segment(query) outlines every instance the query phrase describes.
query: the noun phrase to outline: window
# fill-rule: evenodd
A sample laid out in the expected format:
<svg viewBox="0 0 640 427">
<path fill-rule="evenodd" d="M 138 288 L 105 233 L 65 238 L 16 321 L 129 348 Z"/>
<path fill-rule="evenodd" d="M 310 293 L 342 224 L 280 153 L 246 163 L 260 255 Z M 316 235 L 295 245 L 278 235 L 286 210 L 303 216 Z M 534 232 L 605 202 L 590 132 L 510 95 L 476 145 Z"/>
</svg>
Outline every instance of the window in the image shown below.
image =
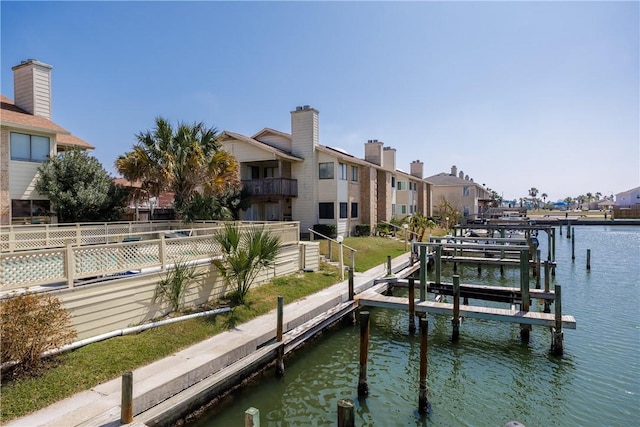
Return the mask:
<svg viewBox="0 0 640 427">
<path fill-rule="evenodd" d="M 332 162 L 327 162 L 325 163 L 319 163 L 319 179 L 333 179 L 334 177 L 334 163 Z"/>
<path fill-rule="evenodd" d="M 409 207 L 409 213 L 412 214 L 414 213 L 414 207 L 415 206 L 411 205 Z"/>
<path fill-rule="evenodd" d="M 408 214 L 407 213 L 407 206 L 403 204 L 399 205 L 398 206 L 399 210 L 399 214 L 404 215 Z"/>
<path fill-rule="evenodd" d="M 407 183 L 404 181 L 398 181 L 397 185 L 397 189 L 400 191 L 402 191 L 407 189 Z"/>
<path fill-rule="evenodd" d="M 343 218 L 347 218 L 347 216 L 348 204 L 345 202 L 340 202 L 339 207 L 340 213 L 339 211 L 340 216 L 338 217 Z"/>
<path fill-rule="evenodd" d="M 396 205 L 394 204 L 391 205 L 392 216 L 395 216 L 396 212 Z"/>
<path fill-rule="evenodd" d="M 12 218 L 30 219 L 32 223 L 35 222 L 34 217 L 48 217 L 50 210 L 50 200 L 18 200 L 16 199 L 11 201 L 11 214 Z"/>
<path fill-rule="evenodd" d="M 358 218 L 358 203 L 351 203 L 351 218 Z"/>
<path fill-rule="evenodd" d="M 323 202 L 319 203 L 319 219 L 334 219 L 334 203 L 321 203 Z"/>
<path fill-rule="evenodd" d="M 38 162 L 43 162 L 47 160 L 50 152 L 50 139 L 47 137 L 38 136 L 11 132 L 10 135 L 11 157 L 12 160 L 16 160 Z"/>
<path fill-rule="evenodd" d="M 267 178 L 274 178 L 276 174 L 276 168 L 274 167 L 268 167 L 264 168 L 264 177 Z"/>
<path fill-rule="evenodd" d="M 396 181 L 395 177 L 392 177 L 391 180 L 391 187 L 394 188 L 396 187 Z"/>
<path fill-rule="evenodd" d="M 251 175 L 250 179 L 259 179 L 259 167 L 255 166 L 251 166 L 250 169 Z"/>
<path fill-rule="evenodd" d="M 339 163 L 339 179 L 342 180 L 347 180 L 347 165 L 343 163 Z"/>
<path fill-rule="evenodd" d="M 359 170 L 357 166 L 353 166 L 352 164 L 351 169 L 351 181 L 353 182 L 357 182 L 358 180 Z"/>
<path fill-rule="evenodd" d="M 470 190 L 468 186 L 463 186 L 463 196 L 469 196 L 470 194 Z"/>
</svg>

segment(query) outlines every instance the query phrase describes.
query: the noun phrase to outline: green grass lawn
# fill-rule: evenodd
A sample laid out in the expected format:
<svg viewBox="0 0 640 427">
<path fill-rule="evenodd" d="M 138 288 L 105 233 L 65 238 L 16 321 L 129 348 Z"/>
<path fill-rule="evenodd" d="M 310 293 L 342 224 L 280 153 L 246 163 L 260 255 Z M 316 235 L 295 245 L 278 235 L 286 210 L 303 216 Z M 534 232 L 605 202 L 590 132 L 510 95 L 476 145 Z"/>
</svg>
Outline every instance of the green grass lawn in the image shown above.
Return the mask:
<svg viewBox="0 0 640 427">
<path fill-rule="evenodd" d="M 385 262 L 388 255 L 394 258 L 405 252 L 405 245 L 404 240 L 400 240 L 384 237 L 368 237 L 364 238 L 358 237 L 348 237 L 344 239 L 343 246 L 347 246 L 356 250 L 355 255 L 355 270 L 361 273 Z M 339 253 L 339 245 L 332 241 L 331 256 L 331 261 L 338 261 Z M 329 258 L 328 245 L 328 240 L 320 240 L 320 251 L 325 257 Z M 343 252 L 344 265 L 351 266 L 351 250 L 344 247 Z M 407 250 L 411 250 L 409 246 Z"/>
<path fill-rule="evenodd" d="M 239 324 L 271 311 L 277 304 L 277 296 L 282 295 L 286 304 L 328 287 L 340 281 L 339 270 L 323 263 L 321 269 L 313 273 L 301 273 L 273 279 L 270 283 L 249 290 L 246 305 L 235 307 L 232 312 L 209 318 L 198 318 L 159 327 L 136 334 L 118 337 L 85 346 L 59 356 L 55 365 L 41 376 L 16 380 L 3 380 L 0 386 L 0 423 L 19 417 L 120 376 L 124 373 L 167 356 Z M 356 271 L 363 271 L 386 262 L 387 254 L 396 257 L 404 252 L 404 242 L 386 238 L 367 237 L 363 238 L 347 238 L 344 243 L 356 249 Z M 345 263 L 350 258 L 345 250 Z"/>
</svg>

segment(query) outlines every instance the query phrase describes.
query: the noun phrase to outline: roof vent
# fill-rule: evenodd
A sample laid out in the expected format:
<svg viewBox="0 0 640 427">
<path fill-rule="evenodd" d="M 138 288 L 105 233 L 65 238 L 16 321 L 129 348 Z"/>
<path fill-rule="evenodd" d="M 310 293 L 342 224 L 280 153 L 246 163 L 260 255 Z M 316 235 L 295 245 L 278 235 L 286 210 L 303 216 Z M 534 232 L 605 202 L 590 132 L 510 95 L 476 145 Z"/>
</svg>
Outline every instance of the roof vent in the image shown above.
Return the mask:
<svg viewBox="0 0 640 427">
<path fill-rule="evenodd" d="M 296 109 L 296 111 L 301 111 L 302 109 L 302 107 L 301 106 L 297 106 Z"/>
</svg>

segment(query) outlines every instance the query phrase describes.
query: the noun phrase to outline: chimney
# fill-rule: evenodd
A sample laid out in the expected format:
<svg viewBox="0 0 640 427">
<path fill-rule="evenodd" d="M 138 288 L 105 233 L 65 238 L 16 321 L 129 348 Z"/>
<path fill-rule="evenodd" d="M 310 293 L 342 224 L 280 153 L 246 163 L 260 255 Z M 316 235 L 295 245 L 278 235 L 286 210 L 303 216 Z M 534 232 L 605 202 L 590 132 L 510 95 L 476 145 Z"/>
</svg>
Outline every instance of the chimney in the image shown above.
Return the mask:
<svg viewBox="0 0 640 427">
<path fill-rule="evenodd" d="M 457 176 L 457 168 L 455 165 L 451 167 L 451 176 Z"/>
<path fill-rule="evenodd" d="M 465 175 L 465 178 L 463 178 L 467 181 L 469 181 L 469 175 Z"/>
<path fill-rule="evenodd" d="M 45 64 L 34 59 L 28 59 L 13 67 L 14 77 L 14 99 L 15 105 L 33 115 L 40 116 L 51 120 L 51 72 L 52 66 Z"/>
<path fill-rule="evenodd" d="M 396 171 L 396 149 L 389 147 L 383 147 L 383 167 L 388 170 L 392 171 Z"/>
<path fill-rule="evenodd" d="M 319 131 L 318 118 L 319 112 L 315 109 L 307 105 L 296 107 L 295 111 L 291 111 L 291 120 L 292 154 L 305 158 L 311 158 L 315 148 L 319 143 Z"/>
<path fill-rule="evenodd" d="M 415 177 L 422 179 L 423 177 L 423 173 L 424 165 L 420 160 L 416 160 L 411 162 L 410 167 L 410 174 Z"/>
<path fill-rule="evenodd" d="M 460 171 L 458 177 L 462 179 L 464 179 L 464 172 L 462 171 Z"/>
<path fill-rule="evenodd" d="M 377 138 L 373 140 L 368 140 L 365 144 L 365 160 L 376 165 L 381 166 L 383 165 L 383 143 L 378 141 Z"/>
</svg>

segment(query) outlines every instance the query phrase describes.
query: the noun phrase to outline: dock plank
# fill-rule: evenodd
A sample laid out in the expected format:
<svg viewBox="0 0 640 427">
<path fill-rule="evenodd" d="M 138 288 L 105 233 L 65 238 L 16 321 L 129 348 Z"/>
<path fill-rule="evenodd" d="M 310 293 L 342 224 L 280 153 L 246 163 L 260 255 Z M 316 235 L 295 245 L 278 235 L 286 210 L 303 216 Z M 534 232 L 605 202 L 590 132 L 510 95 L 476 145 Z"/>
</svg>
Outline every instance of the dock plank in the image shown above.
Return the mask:
<svg viewBox="0 0 640 427">
<path fill-rule="evenodd" d="M 509 309 L 475 306 L 460 306 L 460 316 L 469 318 L 473 318 L 531 325 L 551 327 L 555 326 L 555 315 L 549 313 L 531 312 L 527 312 Z M 366 306 L 404 310 L 408 310 L 408 298 L 387 296 L 371 292 L 367 292 L 358 298 L 358 303 L 362 306 Z M 427 301 L 416 301 L 415 308 L 415 312 L 424 312 L 434 314 L 453 315 L 453 304 Z M 574 317 L 569 315 L 562 315 L 563 328 L 572 329 L 576 329 L 576 321 Z"/>
</svg>

